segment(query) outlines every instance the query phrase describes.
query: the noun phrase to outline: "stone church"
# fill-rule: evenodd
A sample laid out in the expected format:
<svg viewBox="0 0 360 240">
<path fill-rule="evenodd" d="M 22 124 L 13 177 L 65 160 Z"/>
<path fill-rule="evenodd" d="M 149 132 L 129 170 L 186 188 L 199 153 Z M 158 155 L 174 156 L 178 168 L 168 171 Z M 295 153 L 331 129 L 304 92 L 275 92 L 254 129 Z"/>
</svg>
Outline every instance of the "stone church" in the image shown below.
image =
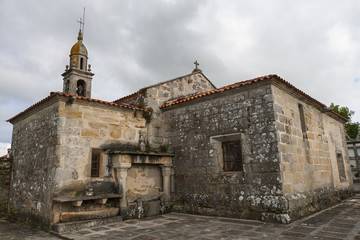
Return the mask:
<svg viewBox="0 0 360 240">
<path fill-rule="evenodd" d="M 80 30 L 76 44 L 71 48 L 69 64 L 63 74 L 63 92 L 55 92 L 8 120 L 13 126 L 12 147 L 13 169 L 9 200 L 9 217 L 28 221 L 62 231 L 66 224 L 92 219 L 116 219 L 140 218 L 173 211 L 186 213 L 254 219 L 287 223 L 333 204 L 352 193 L 351 173 L 346 145 L 344 127 L 345 119 L 315 99 L 295 87 L 277 75 L 259 77 L 218 88 L 207 78 L 197 66 L 190 74 L 142 88 L 134 93 L 111 102 L 91 98 L 92 71 L 88 62 L 88 53 Z"/>
</svg>

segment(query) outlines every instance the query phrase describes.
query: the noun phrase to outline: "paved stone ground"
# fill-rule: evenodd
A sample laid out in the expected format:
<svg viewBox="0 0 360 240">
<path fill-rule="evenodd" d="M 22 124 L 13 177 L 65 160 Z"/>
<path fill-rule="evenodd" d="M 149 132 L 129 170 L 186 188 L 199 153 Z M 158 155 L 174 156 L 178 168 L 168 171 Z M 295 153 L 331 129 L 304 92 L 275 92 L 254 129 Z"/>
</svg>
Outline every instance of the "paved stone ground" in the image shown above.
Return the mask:
<svg viewBox="0 0 360 240">
<path fill-rule="evenodd" d="M 190 239 L 201 239 L 205 240 L 224 239 L 269 239 L 273 240 L 294 239 L 318 239 L 322 240 L 351 239 L 360 240 L 360 194 L 353 198 L 346 200 L 342 203 L 333 207 L 288 225 L 266 223 L 255 221 L 236 219 L 213 217 L 191 215 L 172 213 L 165 215 L 138 220 L 130 220 L 122 222 L 108 224 L 103 226 L 90 229 L 84 229 L 74 232 L 62 234 L 60 237 L 64 239 L 86 240 L 91 239 L 103 239 L 108 240 L 117 239 L 146 240 L 173 239 L 177 240 Z M 39 231 L 32 230 L 19 224 L 15 224 L 4 221 L 0 221 L 0 239 L 57 239 L 55 236 Z"/>
<path fill-rule="evenodd" d="M 26 225 L 18 223 L 10 223 L 6 220 L 2 219 L 0 219 L 0 240 L 59 240 L 59 238 L 49 233 L 37 230 L 38 229 L 33 229 Z"/>
</svg>

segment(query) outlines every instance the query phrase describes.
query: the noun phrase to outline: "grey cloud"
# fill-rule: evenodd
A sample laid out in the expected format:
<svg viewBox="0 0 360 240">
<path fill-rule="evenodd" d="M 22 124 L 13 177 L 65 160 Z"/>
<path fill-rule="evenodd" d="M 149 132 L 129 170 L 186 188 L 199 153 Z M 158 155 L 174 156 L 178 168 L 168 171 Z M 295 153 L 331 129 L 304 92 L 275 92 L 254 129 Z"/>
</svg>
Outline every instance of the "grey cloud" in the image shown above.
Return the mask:
<svg viewBox="0 0 360 240">
<path fill-rule="evenodd" d="M 68 63 L 68 57 L 71 46 L 75 43 L 79 26 L 76 21 L 82 16 L 83 4 L 86 4 L 86 18 L 84 42 L 89 52 L 89 61 L 95 74 L 93 82 L 93 97 L 110 101 L 131 93 L 145 86 L 190 73 L 194 67 L 193 61 L 198 60 L 205 75 L 218 87 L 262 75 L 276 73 L 315 98 L 328 105 L 332 102 L 349 107 L 357 112 L 355 120 L 360 121 L 360 104 L 355 99 L 360 95 L 359 84 L 353 80 L 360 77 L 360 48 L 358 43 L 360 26 L 358 11 L 360 3 L 354 0 L 344 2 L 334 1 L 289 1 L 285 0 L 223 1 L 218 0 L 204 1 L 173 1 L 167 0 L 89 1 L 60 1 L 32 0 L 22 1 L 2 0 L 0 11 L 0 29 L 3 34 L 0 40 L 0 97 L 7 99 L 8 103 L 0 102 L 0 110 L 10 112 L 14 115 L 39 100 L 47 96 L 49 92 L 62 90 L 62 73 Z M 11 125 L 3 122 L 0 126 L 0 142 L 9 142 L 11 137 Z M 1 113 L 0 117 L 4 120 L 8 118 L 8 114 Z"/>
</svg>

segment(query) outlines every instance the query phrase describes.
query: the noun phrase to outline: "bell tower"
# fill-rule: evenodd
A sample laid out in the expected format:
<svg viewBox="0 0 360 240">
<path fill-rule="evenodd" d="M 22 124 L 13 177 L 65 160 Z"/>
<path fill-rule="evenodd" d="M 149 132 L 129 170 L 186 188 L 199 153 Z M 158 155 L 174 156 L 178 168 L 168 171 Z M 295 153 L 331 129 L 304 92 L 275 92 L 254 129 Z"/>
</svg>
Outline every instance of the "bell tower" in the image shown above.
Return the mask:
<svg viewBox="0 0 360 240">
<path fill-rule="evenodd" d="M 85 46 L 82 42 L 83 40 L 83 36 L 80 28 L 78 36 L 78 42 L 74 44 L 71 50 L 69 55 L 70 59 L 69 65 L 67 65 L 64 73 L 62 74 L 63 78 L 63 92 L 68 93 L 74 95 L 82 96 L 90 98 L 91 96 L 91 88 L 92 78 L 94 74 L 91 71 L 91 64 L 87 65 L 88 59 L 88 54 L 87 50 Z"/>
</svg>

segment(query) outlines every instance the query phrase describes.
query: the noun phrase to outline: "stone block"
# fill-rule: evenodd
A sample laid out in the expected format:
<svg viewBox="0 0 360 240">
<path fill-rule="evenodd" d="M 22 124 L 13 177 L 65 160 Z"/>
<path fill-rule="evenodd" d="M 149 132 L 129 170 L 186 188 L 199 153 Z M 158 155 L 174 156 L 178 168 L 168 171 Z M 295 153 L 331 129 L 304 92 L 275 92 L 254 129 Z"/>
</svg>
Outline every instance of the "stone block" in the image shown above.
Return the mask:
<svg viewBox="0 0 360 240">
<path fill-rule="evenodd" d="M 99 136 L 98 132 L 93 130 L 87 129 L 82 129 L 81 132 L 81 136 L 84 137 L 99 137 Z"/>
<path fill-rule="evenodd" d="M 117 139 L 121 138 L 122 134 L 122 129 L 120 125 L 115 124 L 111 124 L 109 125 L 110 129 L 109 128 L 110 132 L 110 137 Z"/>
<path fill-rule="evenodd" d="M 106 199 L 98 199 L 94 201 L 98 204 L 104 205 L 105 203 L 106 205 L 106 203 L 108 199 L 104 198 Z"/>
<path fill-rule="evenodd" d="M 73 119 L 74 118 L 82 118 L 82 112 L 69 109 L 65 108 L 66 109 L 60 108 L 59 111 L 59 116 L 62 117 L 68 117 Z"/>
<path fill-rule="evenodd" d="M 146 217 L 154 216 L 159 215 L 161 211 L 160 210 L 160 200 L 154 200 L 152 201 L 148 201 L 143 203 L 144 207 L 144 213 Z"/>
<path fill-rule="evenodd" d="M 288 144 L 292 143 L 291 142 L 291 139 L 289 134 L 282 133 L 280 136 L 280 139 L 281 143 Z"/>
<path fill-rule="evenodd" d="M 117 216 L 119 212 L 119 208 L 105 208 L 103 209 L 91 211 L 73 212 L 61 212 L 60 222 L 64 223 L 68 222 L 81 221 L 91 219 L 104 218 Z"/>
<path fill-rule="evenodd" d="M 75 207 L 80 207 L 81 206 L 83 201 L 73 201 L 72 200 L 71 205 Z"/>
</svg>

